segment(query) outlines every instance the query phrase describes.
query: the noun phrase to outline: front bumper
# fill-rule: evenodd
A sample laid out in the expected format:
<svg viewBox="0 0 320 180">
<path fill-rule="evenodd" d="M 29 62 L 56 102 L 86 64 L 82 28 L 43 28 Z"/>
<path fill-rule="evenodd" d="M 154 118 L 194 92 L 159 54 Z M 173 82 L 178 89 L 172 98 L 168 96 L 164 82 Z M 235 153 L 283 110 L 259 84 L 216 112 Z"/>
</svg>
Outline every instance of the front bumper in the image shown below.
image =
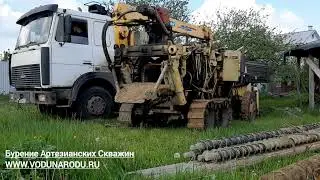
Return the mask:
<svg viewBox="0 0 320 180">
<path fill-rule="evenodd" d="M 45 91 L 13 91 L 15 92 L 10 92 L 10 102 L 14 102 L 24 104 L 38 104 L 55 105 L 56 103 L 56 94 L 55 92 Z"/>
</svg>

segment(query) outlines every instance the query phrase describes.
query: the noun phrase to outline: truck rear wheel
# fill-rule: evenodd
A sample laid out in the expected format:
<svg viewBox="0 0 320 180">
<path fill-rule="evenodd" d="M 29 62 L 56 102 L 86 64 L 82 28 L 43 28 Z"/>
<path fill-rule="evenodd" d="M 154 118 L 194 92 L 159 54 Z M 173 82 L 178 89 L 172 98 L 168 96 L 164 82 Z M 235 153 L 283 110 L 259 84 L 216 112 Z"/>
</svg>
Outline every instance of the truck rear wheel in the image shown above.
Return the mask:
<svg viewBox="0 0 320 180">
<path fill-rule="evenodd" d="M 109 92 L 103 88 L 101 87 L 95 86 L 87 89 L 81 93 L 78 97 L 76 104 L 76 113 L 79 118 L 88 119 L 86 118 L 103 117 L 109 117 L 112 112 L 112 111 L 114 104 L 113 99 Z"/>
</svg>

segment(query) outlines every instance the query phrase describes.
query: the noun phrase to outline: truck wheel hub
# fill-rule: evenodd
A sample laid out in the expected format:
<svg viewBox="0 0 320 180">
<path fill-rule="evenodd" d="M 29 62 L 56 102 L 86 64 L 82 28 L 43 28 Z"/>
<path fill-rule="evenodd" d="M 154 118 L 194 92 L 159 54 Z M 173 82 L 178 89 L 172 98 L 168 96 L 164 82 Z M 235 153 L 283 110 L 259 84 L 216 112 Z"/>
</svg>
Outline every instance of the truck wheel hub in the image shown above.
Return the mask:
<svg viewBox="0 0 320 180">
<path fill-rule="evenodd" d="M 106 103 L 104 99 L 98 96 L 94 96 L 90 98 L 87 105 L 87 108 L 89 112 L 90 113 L 94 115 L 102 115 L 104 113 L 105 109 Z"/>
</svg>

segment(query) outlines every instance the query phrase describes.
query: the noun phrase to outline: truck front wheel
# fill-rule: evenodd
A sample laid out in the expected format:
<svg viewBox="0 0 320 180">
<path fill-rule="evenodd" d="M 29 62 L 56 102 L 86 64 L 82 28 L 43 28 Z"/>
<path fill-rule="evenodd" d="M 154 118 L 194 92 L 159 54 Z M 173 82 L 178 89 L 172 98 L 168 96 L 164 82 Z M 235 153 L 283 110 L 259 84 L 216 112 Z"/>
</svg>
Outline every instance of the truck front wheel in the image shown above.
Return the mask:
<svg viewBox="0 0 320 180">
<path fill-rule="evenodd" d="M 113 99 L 109 92 L 103 88 L 101 87 L 95 86 L 89 88 L 85 90 L 79 95 L 76 104 L 76 108 L 75 106 L 77 116 L 84 119 L 96 117 L 109 117 L 112 112 L 112 111 L 114 104 Z"/>
</svg>

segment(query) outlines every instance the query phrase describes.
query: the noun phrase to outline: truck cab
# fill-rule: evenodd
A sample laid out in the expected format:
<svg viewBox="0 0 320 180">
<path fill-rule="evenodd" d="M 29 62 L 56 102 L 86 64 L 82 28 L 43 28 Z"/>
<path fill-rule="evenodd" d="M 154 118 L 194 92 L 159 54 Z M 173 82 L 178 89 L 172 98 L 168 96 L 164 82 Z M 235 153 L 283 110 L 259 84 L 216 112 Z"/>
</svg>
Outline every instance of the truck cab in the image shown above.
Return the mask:
<svg viewBox="0 0 320 180">
<path fill-rule="evenodd" d="M 111 20 L 106 11 L 98 5 L 89 6 L 89 12 L 84 12 L 58 8 L 58 4 L 50 4 L 35 8 L 24 14 L 16 21 L 21 27 L 16 46 L 11 58 L 10 65 L 10 83 L 15 89 L 10 95 L 10 100 L 19 103 L 29 103 L 38 105 L 40 112 L 45 113 L 54 112 L 59 109 L 69 109 L 76 113 L 78 117 L 82 118 L 108 116 L 112 111 L 114 107 L 114 103 L 113 98 L 116 92 L 112 74 L 108 69 L 108 65 L 103 51 L 101 37 L 102 33 L 102 29 L 106 21 Z M 106 37 L 106 43 L 108 47 L 108 52 L 113 61 L 114 54 L 114 29 L 109 27 Z"/>
</svg>

